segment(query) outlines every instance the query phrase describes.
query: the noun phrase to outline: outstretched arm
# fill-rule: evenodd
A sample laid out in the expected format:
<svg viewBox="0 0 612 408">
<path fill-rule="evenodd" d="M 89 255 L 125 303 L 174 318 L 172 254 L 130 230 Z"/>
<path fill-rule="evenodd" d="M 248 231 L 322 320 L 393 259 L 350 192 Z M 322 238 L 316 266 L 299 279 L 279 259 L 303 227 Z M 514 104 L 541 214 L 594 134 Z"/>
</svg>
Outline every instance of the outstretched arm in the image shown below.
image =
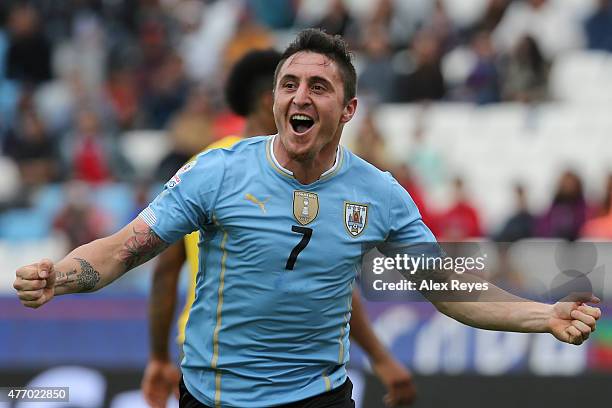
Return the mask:
<svg viewBox="0 0 612 408">
<path fill-rule="evenodd" d="M 350 323 L 350 335 L 367 354 L 372 365 L 373 370 L 387 389 L 387 394 L 385 397 L 385 404 L 392 407 L 401 405 L 410 404 L 415 400 L 415 389 L 412 380 L 412 375 L 403 365 L 394 358 L 378 338 L 371 326 L 365 309 L 362 304 L 360 294 L 358 288 L 354 288 L 352 298 L 352 311 Z"/>
<path fill-rule="evenodd" d="M 143 221 L 138 217 L 115 234 L 78 247 L 56 264 L 49 260 L 43 260 L 37 263 L 22 267 L 17 270 L 14 285 L 20 299 L 25 306 L 36 308 L 52 299 L 54 295 L 83 292 L 91 292 L 99 289 L 109 284 L 129 270 L 149 260 L 164 250 L 168 245 Z"/>
<path fill-rule="evenodd" d="M 559 340 L 568 343 L 578 345 L 584 342 L 596 328 L 596 322 L 601 316 L 601 309 L 585 304 L 600 302 L 597 298 L 591 295 L 587 295 L 574 300 L 560 301 L 553 305 L 535 302 L 515 296 L 499 288 L 488 282 L 488 289 L 479 302 L 455 301 L 432 301 L 437 309 L 448 316 L 465 324 L 478 328 L 492 330 L 532 333 L 551 333 Z M 485 282 L 474 275 L 465 274 L 460 277 L 465 282 Z"/>
</svg>

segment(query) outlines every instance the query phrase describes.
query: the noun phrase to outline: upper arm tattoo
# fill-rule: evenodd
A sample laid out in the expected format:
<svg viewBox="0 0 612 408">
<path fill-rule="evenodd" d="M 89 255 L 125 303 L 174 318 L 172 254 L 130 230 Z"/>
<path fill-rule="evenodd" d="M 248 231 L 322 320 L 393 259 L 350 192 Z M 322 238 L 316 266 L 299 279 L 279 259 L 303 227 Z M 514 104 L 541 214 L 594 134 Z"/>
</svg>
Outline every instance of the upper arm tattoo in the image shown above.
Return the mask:
<svg viewBox="0 0 612 408">
<path fill-rule="evenodd" d="M 133 228 L 133 233 L 128 240 L 125 241 L 122 248 L 119 253 L 119 258 L 126 268 L 128 270 L 148 261 L 166 249 L 169 245 L 160 238 L 149 226 L 137 231 L 136 227 Z"/>
</svg>

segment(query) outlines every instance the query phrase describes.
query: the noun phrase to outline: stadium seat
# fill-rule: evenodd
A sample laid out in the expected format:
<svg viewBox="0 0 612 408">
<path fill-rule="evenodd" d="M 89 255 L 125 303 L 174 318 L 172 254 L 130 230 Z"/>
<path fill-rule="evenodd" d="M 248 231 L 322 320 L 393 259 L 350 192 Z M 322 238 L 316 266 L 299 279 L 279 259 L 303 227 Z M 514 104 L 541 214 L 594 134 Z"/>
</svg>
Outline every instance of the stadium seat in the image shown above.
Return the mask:
<svg viewBox="0 0 612 408">
<path fill-rule="evenodd" d="M 463 28 L 467 28 L 471 26 L 484 14 L 488 1 L 489 0 L 463 0 L 460 2 L 453 0 L 444 0 L 443 4 L 449 16 L 458 27 Z"/>
<path fill-rule="evenodd" d="M 119 183 L 109 183 L 97 187 L 93 192 L 92 202 L 107 215 L 111 217 L 112 224 L 110 227 L 112 231 L 108 232 L 113 232 L 128 223 L 134 217 L 135 207 L 134 193 L 133 189 L 130 185 Z"/>
<path fill-rule="evenodd" d="M 3 176 L 2 183 L 0 183 L 0 203 L 6 203 L 15 198 L 19 191 L 21 184 L 19 170 L 16 164 L 8 157 L 0 156 L 0 173 Z"/>
<path fill-rule="evenodd" d="M 124 133 L 120 139 L 120 147 L 122 153 L 135 170 L 137 177 L 142 178 L 149 178 L 165 155 L 170 151 L 170 144 L 165 131 L 145 130 L 136 130 Z"/>
<path fill-rule="evenodd" d="M 11 241 L 4 239 L 0 239 L 0 270 L 7 272 L 0 274 L 0 293 L 8 293 L 13 294 L 14 290 L 12 286 L 14 278 L 14 271 L 21 266 L 29 264 L 43 256 L 53 260 L 61 259 L 68 252 L 68 245 L 66 239 L 61 235 L 57 234 L 53 234 L 43 239 L 37 240 Z"/>
<path fill-rule="evenodd" d="M 564 102 L 590 104 L 603 103 L 612 101 L 612 64 L 612 56 L 608 53 L 601 51 L 576 50 L 559 56 L 553 65 L 550 75 L 550 87 L 553 97 Z"/>
<path fill-rule="evenodd" d="M 56 215 L 63 205 L 66 200 L 66 194 L 62 185 L 60 184 L 49 184 L 40 187 L 34 194 L 32 202 L 36 211 L 47 216 L 51 219 Z"/>
<path fill-rule="evenodd" d="M 478 61 L 473 51 L 468 46 L 458 46 L 443 56 L 441 66 L 443 76 L 447 84 L 451 86 L 460 86 L 465 83 L 471 71 Z"/>
<path fill-rule="evenodd" d="M 33 209 L 12 209 L 0 215 L 0 239 L 5 239 L 11 241 L 25 241 L 38 240 L 47 237 L 50 231 L 52 221 L 50 217 Z"/>
</svg>

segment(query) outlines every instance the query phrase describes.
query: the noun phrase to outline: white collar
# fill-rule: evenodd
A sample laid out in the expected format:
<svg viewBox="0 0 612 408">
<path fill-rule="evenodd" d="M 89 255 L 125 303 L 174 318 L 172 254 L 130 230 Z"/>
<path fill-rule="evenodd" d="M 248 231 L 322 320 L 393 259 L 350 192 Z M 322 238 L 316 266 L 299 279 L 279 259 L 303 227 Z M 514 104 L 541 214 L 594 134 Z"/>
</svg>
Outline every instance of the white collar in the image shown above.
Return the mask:
<svg viewBox="0 0 612 408">
<path fill-rule="evenodd" d="M 293 177 L 293 172 L 281 166 L 274 154 L 274 144 L 276 137 L 279 135 L 277 134 L 272 137 L 272 141 L 270 144 L 270 155 L 274 163 L 280 170 L 289 175 Z M 321 174 L 320 178 L 324 177 L 329 174 L 336 170 L 340 161 L 340 148 L 337 146 L 335 160 L 333 166 Z"/>
</svg>

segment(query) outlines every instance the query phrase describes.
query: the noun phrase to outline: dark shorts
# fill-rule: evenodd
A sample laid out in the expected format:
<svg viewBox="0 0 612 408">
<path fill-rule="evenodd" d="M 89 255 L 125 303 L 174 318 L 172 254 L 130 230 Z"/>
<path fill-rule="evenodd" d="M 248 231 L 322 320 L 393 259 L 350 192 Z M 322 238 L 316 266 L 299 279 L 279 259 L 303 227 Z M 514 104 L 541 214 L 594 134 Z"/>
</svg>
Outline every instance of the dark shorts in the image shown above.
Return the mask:
<svg viewBox="0 0 612 408">
<path fill-rule="evenodd" d="M 352 390 L 353 386 L 348 376 L 346 382 L 338 388 L 322 394 L 299 401 L 280 406 L 278 408 L 355 408 L 355 403 L 352 399 Z M 179 408 L 212 408 L 203 404 L 190 394 L 181 377 L 180 386 L 180 393 Z"/>
</svg>

